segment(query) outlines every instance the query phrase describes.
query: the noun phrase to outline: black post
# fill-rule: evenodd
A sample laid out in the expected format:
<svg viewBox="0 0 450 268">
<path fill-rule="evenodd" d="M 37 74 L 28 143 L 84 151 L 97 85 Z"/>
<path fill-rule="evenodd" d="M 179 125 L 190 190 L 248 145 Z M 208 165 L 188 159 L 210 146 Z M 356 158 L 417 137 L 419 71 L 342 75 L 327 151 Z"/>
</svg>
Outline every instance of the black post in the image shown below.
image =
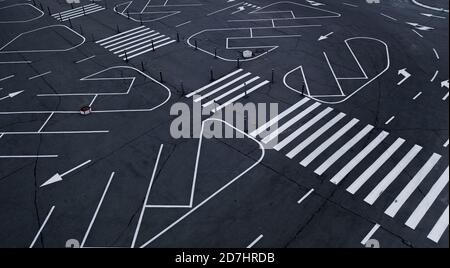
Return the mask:
<svg viewBox="0 0 450 268">
<path fill-rule="evenodd" d="M 40 3 L 40 8 L 43 12 L 44 10 L 42 3 Z"/>
<path fill-rule="evenodd" d="M 59 18 L 62 23 L 63 19 L 61 13 L 59 13 Z"/>
<path fill-rule="evenodd" d="M 143 72 L 145 71 L 144 64 L 142 60 L 141 62 L 141 68 Z"/>
<path fill-rule="evenodd" d="M 198 50 L 198 44 L 196 39 L 195 42 L 195 50 Z"/>
<path fill-rule="evenodd" d="M 33 5 L 36 6 L 36 4 L 35 0 L 33 0 Z"/>
<path fill-rule="evenodd" d="M 128 62 L 129 60 L 128 59 L 127 52 L 125 50 L 125 61 Z"/>
<path fill-rule="evenodd" d="M 83 29 L 81 25 L 80 26 L 80 34 L 83 35 Z"/>
<path fill-rule="evenodd" d="M 214 81 L 214 75 L 212 67 L 210 69 L 210 80 L 211 82 Z"/>
<path fill-rule="evenodd" d="M 180 37 L 178 31 L 177 34 L 177 42 L 180 42 Z"/>
<path fill-rule="evenodd" d="M 69 4 L 71 5 L 71 9 L 74 9 L 73 3 Z"/>
<path fill-rule="evenodd" d="M 130 15 L 128 9 L 127 12 L 127 19 L 130 19 Z"/>
<path fill-rule="evenodd" d="M 49 6 L 47 6 L 48 13 L 51 17 L 52 14 Z"/>
<path fill-rule="evenodd" d="M 305 85 L 303 82 L 302 87 L 302 95 L 305 95 Z"/>
<path fill-rule="evenodd" d="M 271 82 L 273 85 L 274 81 L 274 69 L 272 69 L 272 75 Z"/>
<path fill-rule="evenodd" d="M 68 20 L 70 25 L 70 28 L 74 28 L 73 27 L 70 17 Z"/>
<path fill-rule="evenodd" d="M 183 81 L 181 81 L 181 86 L 180 84 L 181 88 L 182 95 L 184 95 L 185 92 L 184 87 Z"/>
<path fill-rule="evenodd" d="M 160 72 L 160 83 L 164 83 L 163 76 L 162 72 Z"/>
<path fill-rule="evenodd" d="M 215 48 L 214 53 L 214 58 L 217 59 L 217 48 Z"/>
<path fill-rule="evenodd" d="M 238 57 L 237 62 L 237 68 L 240 68 L 240 59 Z"/>
<path fill-rule="evenodd" d="M 154 42 L 152 39 L 151 43 L 152 47 L 152 51 L 155 51 Z"/>
<path fill-rule="evenodd" d="M 140 25 L 143 25 L 142 16 L 141 14 L 140 17 Z"/>
<path fill-rule="evenodd" d="M 84 6 L 82 6 L 83 15 L 85 16 L 86 15 Z"/>
<path fill-rule="evenodd" d="M 109 8 L 107 6 L 107 0 L 103 1 L 105 2 L 105 9 Z"/>
<path fill-rule="evenodd" d="M 117 33 L 120 33 L 120 30 L 118 25 L 116 25 Z"/>
<path fill-rule="evenodd" d="M 245 89 L 244 94 L 244 98 L 247 98 L 248 97 L 247 92 L 247 84 L 248 83 L 244 82 L 244 91 Z"/>
</svg>

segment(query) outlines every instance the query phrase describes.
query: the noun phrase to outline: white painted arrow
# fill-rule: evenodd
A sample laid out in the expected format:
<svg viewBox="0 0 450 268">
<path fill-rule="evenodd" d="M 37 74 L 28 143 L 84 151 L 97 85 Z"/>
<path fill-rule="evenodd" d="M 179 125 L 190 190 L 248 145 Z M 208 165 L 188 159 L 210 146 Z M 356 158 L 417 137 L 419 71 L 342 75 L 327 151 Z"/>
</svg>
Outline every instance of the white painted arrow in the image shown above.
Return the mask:
<svg viewBox="0 0 450 268">
<path fill-rule="evenodd" d="M 447 81 L 443 81 L 441 82 L 441 86 L 442 88 L 445 87 L 448 89 L 449 89 L 449 80 L 445 80 Z"/>
<path fill-rule="evenodd" d="M 420 14 L 427 17 L 430 17 L 442 19 L 446 19 L 446 17 L 434 15 L 435 14 L 421 13 Z"/>
<path fill-rule="evenodd" d="M 321 40 L 329 39 L 327 38 L 335 33 L 333 32 L 331 32 L 325 35 L 320 36 L 318 40 L 319 41 L 323 41 Z"/>
<path fill-rule="evenodd" d="M 58 182 L 63 180 L 63 177 L 86 165 L 90 163 L 92 161 L 90 160 L 87 161 L 77 166 L 62 174 L 57 173 L 40 186 L 41 187 L 42 187 Z"/>
<path fill-rule="evenodd" d="M 25 91 L 23 90 L 21 91 L 19 91 L 11 93 L 4 97 L 0 98 L 0 101 L 8 98 L 12 98 L 22 93 L 23 92 Z"/>
<path fill-rule="evenodd" d="M 396 84 L 399 86 L 405 82 L 405 81 L 411 77 L 411 75 L 408 71 L 407 73 L 407 69 L 405 68 L 403 69 L 402 69 L 398 71 L 398 75 L 402 75 L 405 77 L 398 83 Z"/>
<path fill-rule="evenodd" d="M 241 6 L 237 8 L 239 9 L 238 10 L 230 14 L 233 14 L 231 15 L 244 11 L 245 9 L 245 7 Z"/>
</svg>

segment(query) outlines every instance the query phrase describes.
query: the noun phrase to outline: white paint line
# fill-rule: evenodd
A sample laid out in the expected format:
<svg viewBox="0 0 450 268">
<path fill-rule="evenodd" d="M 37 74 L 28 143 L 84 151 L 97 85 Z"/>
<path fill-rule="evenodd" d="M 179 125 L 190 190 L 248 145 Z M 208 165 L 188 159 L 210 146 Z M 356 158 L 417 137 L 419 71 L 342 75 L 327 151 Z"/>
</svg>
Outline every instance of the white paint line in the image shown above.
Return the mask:
<svg viewBox="0 0 450 268">
<path fill-rule="evenodd" d="M 318 130 L 301 143 L 288 153 L 288 158 L 293 158 L 302 151 L 309 146 L 320 137 L 327 131 L 345 117 L 345 113 L 340 113 L 337 115 Z"/>
<path fill-rule="evenodd" d="M 449 92 L 445 93 L 447 94 L 441 99 L 444 101 L 446 101 L 447 100 L 449 96 Z"/>
<path fill-rule="evenodd" d="M 267 143 L 271 141 L 277 137 L 282 133 L 293 125 L 307 115 L 317 108 L 322 104 L 315 102 L 313 104 L 301 112 L 274 131 L 267 136 L 262 140 L 263 143 Z M 286 142 L 288 141 L 287 139 Z"/>
<path fill-rule="evenodd" d="M 85 234 L 81 243 L 80 247 L 83 248 L 90 233 L 92 227 L 94 223 L 98 213 L 100 209 L 107 192 L 110 186 L 112 180 L 115 174 L 115 172 L 112 172 L 112 173 L 105 188 L 97 207 L 91 220 L 87 230 Z"/>
<path fill-rule="evenodd" d="M 235 71 L 215 81 L 214 82 L 207 85 L 185 96 L 188 98 L 189 98 L 211 87 L 222 82 L 223 81 L 243 71 L 243 69 L 239 69 Z"/>
<path fill-rule="evenodd" d="M 286 110 L 275 117 L 271 119 L 271 120 L 252 132 L 252 133 L 249 134 L 254 137 L 255 137 L 265 131 L 270 127 L 272 126 L 298 108 L 305 104 L 310 99 L 306 98 L 304 98 Z"/>
<path fill-rule="evenodd" d="M 198 102 L 228 87 L 251 75 L 251 73 L 249 72 L 236 78 L 223 85 L 222 86 L 207 93 L 194 99 L 194 102 Z"/>
<path fill-rule="evenodd" d="M 91 107 L 92 107 L 94 103 L 98 96 L 99 95 L 95 95 L 92 100 L 88 106 Z"/>
<path fill-rule="evenodd" d="M 55 113 L 51 113 L 49 116 L 38 131 L 39 133 L 42 132 L 42 131 L 45 127 L 54 114 Z"/>
<path fill-rule="evenodd" d="M 40 235 L 47 223 L 53 212 L 55 208 L 55 206 L 52 206 L 44 221 L 40 227 L 32 242 L 29 247 L 29 248 L 33 248 L 36 242 Z"/>
<path fill-rule="evenodd" d="M 398 138 L 377 160 L 356 179 L 347 189 L 348 193 L 354 194 L 377 172 L 392 156 L 404 143 L 405 141 L 404 139 Z"/>
<path fill-rule="evenodd" d="M 413 100 L 419 99 L 417 98 L 420 97 L 422 94 L 422 92 L 419 92 L 418 94 L 413 97 Z"/>
<path fill-rule="evenodd" d="M 12 158 L 10 159 L 23 158 L 57 158 L 60 156 L 56 155 L 0 155 L 0 159 L 7 159 Z"/>
<path fill-rule="evenodd" d="M 385 17 L 394 21 L 397 21 L 397 19 L 391 16 L 387 15 L 383 13 L 381 13 L 379 14 Z"/>
<path fill-rule="evenodd" d="M 220 100 L 226 97 L 243 88 L 244 88 L 260 78 L 261 77 L 257 76 L 245 82 L 234 88 L 211 100 L 203 105 L 201 106 L 206 107 L 214 103 L 216 103 Z"/>
<path fill-rule="evenodd" d="M 330 180 L 333 184 L 337 185 L 360 163 L 389 135 L 389 133 L 385 131 L 381 133 L 368 145 L 344 167 Z"/>
<path fill-rule="evenodd" d="M 431 157 L 419 171 L 395 199 L 389 207 L 385 210 L 385 214 L 393 218 L 410 197 L 413 193 L 419 186 L 425 178 L 432 170 L 439 161 L 441 159 L 441 155 L 433 154 Z"/>
<path fill-rule="evenodd" d="M 113 50 L 119 48 L 123 46 L 126 46 L 130 44 L 137 41 L 128 42 L 131 40 L 134 40 L 140 37 L 145 36 L 154 36 L 159 35 L 159 32 L 155 32 L 154 30 L 147 29 L 143 29 L 140 31 L 138 31 L 129 35 L 122 37 L 120 41 L 116 41 L 115 39 L 116 42 L 108 44 L 109 45 L 103 46 L 107 49 Z M 109 49 L 113 47 L 115 48 L 111 49 Z M 123 44 L 125 45 L 120 45 Z"/>
<path fill-rule="evenodd" d="M 14 75 L 9 75 L 9 76 L 2 78 L 0 78 L 0 82 L 10 79 L 16 76 Z"/>
<path fill-rule="evenodd" d="M 147 28 L 142 28 L 132 32 L 113 39 L 107 41 L 103 43 L 100 43 L 100 45 L 105 46 L 103 47 L 108 48 L 127 41 L 133 38 L 137 35 L 141 33 L 151 33 L 155 31 L 152 31 Z"/>
<path fill-rule="evenodd" d="M 81 63 L 96 57 L 96 55 L 92 55 L 92 56 L 85 58 L 75 62 L 77 64 Z"/>
<path fill-rule="evenodd" d="M 381 195 L 397 178 L 403 171 L 412 161 L 422 149 L 419 145 L 415 145 L 403 158 L 391 171 L 367 196 L 364 201 L 372 206 L 375 202 Z"/>
<path fill-rule="evenodd" d="M 414 230 L 415 230 L 418 225 L 428 211 L 436 200 L 445 187 L 449 181 L 449 166 L 445 171 L 435 183 L 426 195 L 421 202 L 410 216 L 406 222 L 405 225 L 409 227 Z"/>
<path fill-rule="evenodd" d="M 444 212 L 436 223 L 435 225 L 427 237 L 428 238 L 436 243 L 438 243 L 446 229 L 448 228 L 449 222 L 449 207 L 448 205 L 446 209 Z"/>
<path fill-rule="evenodd" d="M 314 189 L 312 189 L 307 193 L 299 200 L 298 201 L 297 203 L 300 204 L 308 197 L 314 192 Z"/>
<path fill-rule="evenodd" d="M 341 4 L 348 6 L 358 8 L 359 6 L 352 4 L 344 2 Z"/>
<path fill-rule="evenodd" d="M 319 167 L 314 171 L 317 175 L 321 175 L 336 162 L 353 147 L 363 138 L 370 132 L 372 131 L 374 127 L 372 125 L 368 125 L 343 146 L 330 157 Z"/>
<path fill-rule="evenodd" d="M 88 160 L 83 163 L 71 169 L 60 175 L 62 177 L 63 177 L 69 174 L 78 169 L 79 169 L 84 166 L 90 163 L 93 160 Z"/>
<path fill-rule="evenodd" d="M 430 81 L 433 82 L 434 82 L 438 75 L 439 74 L 439 70 L 436 70 L 433 76 Z"/>
<path fill-rule="evenodd" d="M 186 22 L 176 25 L 175 28 L 178 28 L 191 23 L 193 21 L 186 21 Z"/>
<path fill-rule="evenodd" d="M 366 245 L 367 243 L 372 237 L 375 233 L 380 227 L 380 225 L 379 224 L 375 224 L 375 225 L 371 230 L 364 238 L 361 242 L 362 245 Z"/>
<path fill-rule="evenodd" d="M 162 44 L 155 46 L 149 49 L 138 53 L 128 57 L 128 59 L 131 59 L 138 56 L 148 52 L 151 51 L 153 51 L 159 48 L 173 43 L 177 41 L 176 40 L 172 40 L 167 42 L 166 42 Z M 155 44 L 163 41 L 169 40 L 171 38 L 166 38 L 159 41 L 153 43 Z M 144 47 L 148 47 L 150 46 L 146 46 Z"/>
<path fill-rule="evenodd" d="M 242 2 L 236 4 L 235 5 L 229 6 L 225 8 L 215 11 L 211 13 L 207 14 L 207 16 L 215 15 L 216 14 L 232 8 L 240 5 L 244 3 Z"/>
<path fill-rule="evenodd" d="M 145 27 L 146 26 L 139 26 L 139 27 L 131 29 L 121 33 L 105 38 L 95 42 L 102 45 L 109 44 L 105 41 L 108 41 L 130 33 L 131 32 L 139 30 Z"/>
<path fill-rule="evenodd" d="M 313 152 L 304 159 L 299 163 L 303 166 L 306 167 L 313 161 L 321 154 L 333 144 L 346 133 L 358 123 L 360 121 L 357 119 L 353 119 L 348 123 L 331 137 L 314 150 Z"/>
<path fill-rule="evenodd" d="M 33 62 L 31 61 L 12 61 L 8 62 L 0 62 L 0 64 L 29 64 Z"/>
<path fill-rule="evenodd" d="M 419 37 L 423 38 L 423 35 L 416 31 L 417 30 L 412 29 L 412 31 L 418 35 Z"/>
<path fill-rule="evenodd" d="M 262 233 L 261 235 L 256 238 L 252 243 L 247 246 L 247 249 L 253 248 L 263 237 Z"/>
<path fill-rule="evenodd" d="M 223 104 L 216 108 L 211 111 L 214 113 L 233 103 L 246 96 L 260 88 L 270 83 L 270 82 L 266 80 L 254 86 L 248 90 L 244 92 L 229 100 Z"/>
<path fill-rule="evenodd" d="M 28 80 L 32 80 L 37 78 L 53 73 L 50 71 L 34 76 L 30 77 L 29 76 Z"/>
<path fill-rule="evenodd" d="M 436 59 L 437 58 L 439 61 L 440 57 L 438 51 L 434 48 L 433 49 Z"/>
<path fill-rule="evenodd" d="M 385 125 L 389 125 L 395 118 L 395 116 L 393 116 L 385 122 Z"/>
<path fill-rule="evenodd" d="M 126 43 L 118 46 L 116 46 L 110 49 L 109 50 L 115 54 L 121 53 L 122 52 L 127 51 L 127 52 L 133 48 L 137 47 L 141 45 L 150 43 L 155 40 L 161 39 L 162 38 L 166 36 L 164 35 L 160 35 L 160 33 L 159 32 L 152 34 L 148 35 L 145 33 L 143 38 L 141 38 L 133 40 L 135 38 L 141 37 L 141 35 L 133 37 L 131 42 Z"/>
<path fill-rule="evenodd" d="M 448 140 L 444 143 L 443 147 L 446 148 L 447 148 L 449 144 L 449 140 Z"/>
<path fill-rule="evenodd" d="M 162 152 L 164 146 L 165 145 L 161 144 L 158 152 L 157 159 L 156 159 L 152 175 L 143 204 L 140 215 L 132 241 L 131 248 L 134 248 L 136 243 L 137 237 L 140 229 L 144 214 L 145 210 L 147 206 L 149 195 L 155 178 L 159 163 Z"/>
</svg>

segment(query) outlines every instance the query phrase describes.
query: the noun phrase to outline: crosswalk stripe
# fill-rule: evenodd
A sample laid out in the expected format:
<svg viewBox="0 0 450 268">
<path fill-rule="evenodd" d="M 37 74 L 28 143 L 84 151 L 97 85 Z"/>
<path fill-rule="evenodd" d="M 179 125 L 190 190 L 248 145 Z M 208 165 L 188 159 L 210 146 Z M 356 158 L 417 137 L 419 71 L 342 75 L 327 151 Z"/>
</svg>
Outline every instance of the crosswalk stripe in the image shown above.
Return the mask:
<svg viewBox="0 0 450 268">
<path fill-rule="evenodd" d="M 60 14 L 62 15 L 55 18 L 57 19 L 63 19 L 63 21 L 66 20 L 75 18 L 90 14 L 99 11 L 103 10 L 106 8 L 99 6 L 92 6 L 94 7 L 87 8 L 86 7 L 84 11 L 82 10 L 69 14 Z"/>
<path fill-rule="evenodd" d="M 328 122 L 322 127 L 317 131 L 310 136 L 296 147 L 290 152 L 289 152 L 287 156 L 292 159 L 293 158 L 306 148 L 312 143 L 316 140 L 332 127 L 345 117 L 345 113 L 339 113 L 338 115 L 334 117 L 331 121 Z"/>
<path fill-rule="evenodd" d="M 436 223 L 427 237 L 428 238 L 436 243 L 438 243 L 446 229 L 448 228 L 449 222 L 449 207 L 448 205 L 446 209 L 444 212 Z"/>
<path fill-rule="evenodd" d="M 143 32 L 147 32 L 149 30 L 146 28 L 144 28 L 121 36 L 107 41 L 103 43 L 100 44 L 106 48 L 108 44 L 113 46 L 123 40 L 127 40 L 130 37 L 136 36 L 135 35 Z M 108 47 L 110 47 L 109 45 Z"/>
<path fill-rule="evenodd" d="M 308 98 L 304 98 L 286 110 L 270 120 L 270 121 L 261 126 L 257 129 L 250 133 L 251 136 L 255 137 L 261 133 L 265 131 L 279 121 L 288 115 L 295 110 L 303 105 L 310 100 Z"/>
<path fill-rule="evenodd" d="M 131 43 L 137 42 L 142 39 L 137 39 L 140 37 L 144 36 L 144 38 L 148 38 L 150 36 L 160 35 L 159 34 L 158 32 L 154 33 L 155 32 L 154 30 L 146 29 L 141 33 L 136 35 L 133 35 L 129 38 L 127 38 L 118 42 L 114 43 L 104 46 L 107 49 L 111 48 L 111 51 L 128 45 Z M 131 42 L 129 41 L 132 40 Z"/>
<path fill-rule="evenodd" d="M 96 41 L 96 43 L 104 45 L 102 44 L 105 44 L 103 42 L 116 38 L 120 36 L 122 36 L 134 31 L 139 30 L 143 28 L 145 28 L 145 26 L 139 26 L 139 27 L 131 29 L 121 33 L 105 38 L 98 41 Z"/>
<path fill-rule="evenodd" d="M 247 73 L 236 78 L 221 86 L 203 95 L 198 97 L 199 98 L 194 99 L 194 102 L 198 102 L 228 87 L 249 76 L 252 74 L 249 72 L 247 72 Z"/>
<path fill-rule="evenodd" d="M 335 142 L 346 133 L 354 126 L 360 121 L 357 119 L 353 119 L 348 123 L 331 137 L 317 148 L 310 154 L 304 159 L 299 163 L 304 167 L 306 167 L 313 161 L 322 153 Z"/>
<path fill-rule="evenodd" d="M 86 9 L 86 8 L 90 8 L 100 6 L 94 3 L 92 3 L 87 5 L 86 5 L 82 7 L 79 7 L 72 9 L 64 11 L 60 11 L 62 12 L 52 14 L 52 16 L 57 17 L 60 15 L 69 15 L 73 13 L 78 13 L 76 12 L 82 11 L 83 7 Z"/>
<path fill-rule="evenodd" d="M 261 77 L 257 76 L 253 78 L 228 91 L 217 97 L 213 99 L 202 105 L 202 107 L 207 107 L 212 104 L 232 94 L 240 89 L 244 88 L 247 84 L 247 86 L 249 85 L 260 78 Z"/>
<path fill-rule="evenodd" d="M 401 173 L 417 155 L 422 149 L 422 147 L 416 144 L 405 156 L 394 168 L 382 181 L 378 184 L 364 200 L 367 204 L 373 205 L 374 203 L 381 195 L 391 184 Z"/>
<path fill-rule="evenodd" d="M 154 46 L 154 50 L 158 49 L 159 48 L 173 43 L 177 41 L 175 40 L 170 40 L 170 41 L 160 44 L 156 46 Z M 153 47 L 149 49 L 138 53 L 133 55 L 129 57 L 128 58 L 128 59 L 132 59 L 133 58 L 141 55 L 150 51 L 153 51 Z M 158 42 L 166 41 L 167 40 L 171 38 L 167 38 L 153 43 L 156 44 Z"/>
<path fill-rule="evenodd" d="M 392 156 L 402 145 L 405 141 L 404 139 L 399 138 L 367 169 L 347 188 L 347 191 L 352 194 L 355 194 L 379 169 L 383 165 L 389 160 Z"/>
<path fill-rule="evenodd" d="M 359 153 L 343 168 L 330 180 L 333 184 L 337 185 L 360 163 L 389 135 L 389 133 L 385 131 L 384 131 L 381 133 L 368 145 Z"/>
<path fill-rule="evenodd" d="M 129 45 L 125 47 L 122 45 L 116 48 L 111 49 L 110 52 L 111 50 L 114 54 L 118 54 L 131 49 L 139 46 L 145 44 L 147 44 L 152 41 L 158 40 L 165 37 L 165 35 L 161 35 L 160 36 L 158 32 L 157 34 L 153 34 L 144 38 L 137 40 L 134 41 L 126 44 Z M 154 37 L 155 35 L 159 35 L 159 36 Z M 116 51 L 115 52 L 116 49 L 120 49 Z M 139 42 L 140 43 L 135 43 L 135 42 Z"/>
<path fill-rule="evenodd" d="M 170 37 L 166 37 L 157 41 L 151 42 L 147 42 L 147 44 L 143 46 L 141 46 L 135 49 L 131 50 L 127 50 L 125 51 L 128 56 L 129 56 L 128 58 L 130 59 L 132 55 L 135 56 L 134 53 L 150 47 L 151 48 L 147 50 L 143 53 L 154 50 L 153 49 L 153 47 L 156 51 L 157 46 L 155 46 L 155 45 L 166 41 L 171 39 Z M 120 53 L 119 57 L 124 57 L 125 55 L 125 53 L 121 54 Z M 142 52 L 141 54 L 143 54 Z M 139 53 L 138 55 L 140 55 Z"/>
<path fill-rule="evenodd" d="M 436 182 L 417 207 L 407 220 L 405 224 L 407 226 L 414 230 L 423 218 L 430 208 L 435 201 L 448 183 L 449 181 L 449 166 Z"/>
<path fill-rule="evenodd" d="M 434 167 L 438 163 L 442 156 L 434 153 L 430 158 L 420 170 L 395 199 L 391 205 L 386 209 L 385 214 L 393 218 L 398 212 L 404 204 L 410 197 L 420 184 Z"/>
<path fill-rule="evenodd" d="M 374 127 L 372 125 L 368 125 L 337 151 L 329 158 L 319 167 L 314 171 L 317 175 L 321 175 L 337 161 L 354 146 L 363 138 L 370 132 L 372 131 Z"/>
<path fill-rule="evenodd" d="M 277 137 L 286 130 L 304 117 L 320 106 L 321 104 L 317 102 L 315 102 L 310 106 L 291 119 L 287 122 L 274 131 L 264 138 L 263 138 L 262 142 L 267 144 L 267 143 L 271 141 Z"/>
<path fill-rule="evenodd" d="M 235 71 L 231 73 L 230 73 L 223 77 L 193 92 L 186 95 L 187 98 L 189 98 L 211 87 L 218 84 L 227 79 L 243 71 L 243 69 L 239 69 Z"/>
<path fill-rule="evenodd" d="M 253 87 L 246 91 L 227 101 L 227 102 L 212 110 L 214 113 L 235 102 L 249 94 L 266 85 L 270 83 L 270 82 L 266 80 L 262 82 Z"/>
<path fill-rule="evenodd" d="M 294 140 L 313 125 L 328 114 L 333 111 L 333 109 L 329 107 L 328 107 L 322 111 L 317 115 L 310 120 L 288 136 L 285 139 L 274 146 L 274 149 L 278 151 L 282 149 Z"/>
</svg>

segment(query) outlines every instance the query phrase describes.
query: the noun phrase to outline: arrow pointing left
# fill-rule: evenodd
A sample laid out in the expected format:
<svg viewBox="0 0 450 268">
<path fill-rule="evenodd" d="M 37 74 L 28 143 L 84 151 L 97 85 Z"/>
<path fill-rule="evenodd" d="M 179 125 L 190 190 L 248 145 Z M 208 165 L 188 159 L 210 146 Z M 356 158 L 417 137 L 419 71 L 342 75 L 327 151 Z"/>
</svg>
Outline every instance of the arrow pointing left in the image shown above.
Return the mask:
<svg viewBox="0 0 450 268">
<path fill-rule="evenodd" d="M 1 98 L 0 97 L 0 101 L 8 98 L 12 98 L 22 93 L 23 91 L 24 93 L 23 89 L 22 91 L 19 91 L 8 94 L 8 95 Z"/>
<path fill-rule="evenodd" d="M 88 164 L 92 161 L 90 160 L 87 161 L 71 169 L 60 175 L 61 174 L 57 173 L 40 186 L 41 187 L 47 186 L 49 185 L 63 180 L 63 177 Z"/>
</svg>

